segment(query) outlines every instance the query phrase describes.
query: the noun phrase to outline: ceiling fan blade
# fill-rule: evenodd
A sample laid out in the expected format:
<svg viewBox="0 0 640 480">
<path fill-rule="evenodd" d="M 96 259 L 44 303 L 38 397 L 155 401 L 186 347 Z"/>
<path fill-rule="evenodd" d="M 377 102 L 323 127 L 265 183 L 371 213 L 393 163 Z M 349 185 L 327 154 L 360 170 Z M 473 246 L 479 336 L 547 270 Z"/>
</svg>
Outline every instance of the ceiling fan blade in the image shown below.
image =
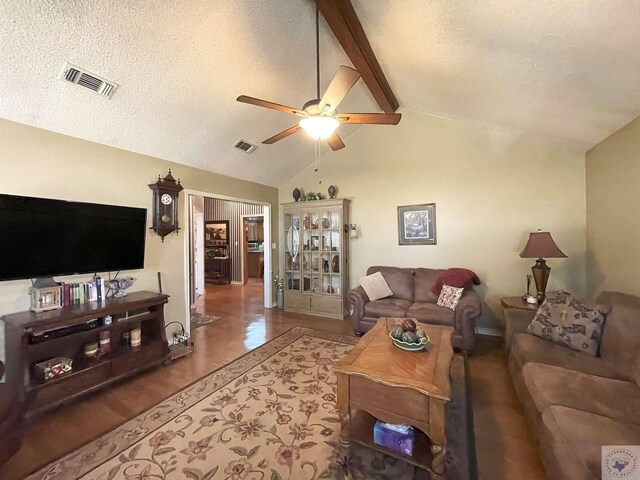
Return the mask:
<svg viewBox="0 0 640 480">
<path fill-rule="evenodd" d="M 341 65 L 326 91 L 320 103 L 320 108 L 330 111 L 335 111 L 338 105 L 361 76 L 356 70 L 346 66 Z"/>
<path fill-rule="evenodd" d="M 295 125 L 267 139 L 262 142 L 264 144 L 272 144 L 296 132 L 301 129 L 300 125 Z"/>
<path fill-rule="evenodd" d="M 240 102 L 271 109 L 295 115 L 305 116 L 304 112 L 298 110 L 291 107 L 260 99 L 243 95 L 240 95 L 236 100 Z"/>
<path fill-rule="evenodd" d="M 327 142 L 333 151 L 335 151 L 341 149 L 345 147 L 345 145 L 342 140 L 337 133 L 334 132 L 333 134 L 326 139 Z"/>
<path fill-rule="evenodd" d="M 344 113 L 336 116 L 340 123 L 349 124 L 370 124 L 393 125 L 397 125 L 401 118 L 401 114 L 371 113 Z"/>
</svg>

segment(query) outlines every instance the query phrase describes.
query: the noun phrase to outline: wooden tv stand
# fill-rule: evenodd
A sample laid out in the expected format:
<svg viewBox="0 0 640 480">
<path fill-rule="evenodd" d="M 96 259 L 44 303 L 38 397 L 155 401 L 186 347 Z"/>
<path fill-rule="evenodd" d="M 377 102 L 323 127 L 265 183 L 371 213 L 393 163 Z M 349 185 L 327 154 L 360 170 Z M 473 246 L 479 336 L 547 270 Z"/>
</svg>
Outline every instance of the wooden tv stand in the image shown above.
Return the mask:
<svg viewBox="0 0 640 480">
<path fill-rule="evenodd" d="M 133 292 L 122 298 L 110 298 L 100 301 L 65 307 L 61 309 L 39 313 L 29 311 L 6 315 L 1 318 L 5 325 L 7 381 L 17 389 L 16 396 L 24 401 L 27 419 L 43 413 L 74 400 L 84 395 L 104 388 L 112 383 L 159 364 L 169 364 L 170 353 L 165 333 L 163 309 L 168 300 L 167 295 L 150 292 Z M 35 370 L 35 364 L 56 357 L 67 357 L 73 359 L 72 371 L 59 377 L 44 381 L 39 378 Z M 84 344 L 98 341 L 99 331 L 110 330 L 110 351 L 100 358 L 85 358 L 83 354 Z M 122 333 L 140 327 L 142 341 L 139 347 L 124 346 L 121 342 Z M 79 329 L 64 336 L 33 343 L 34 335 L 75 326 Z M 102 318 L 110 314 L 113 318 L 112 325 L 103 325 Z M 84 330 L 87 326 L 92 320 L 97 320 L 98 326 Z"/>
</svg>

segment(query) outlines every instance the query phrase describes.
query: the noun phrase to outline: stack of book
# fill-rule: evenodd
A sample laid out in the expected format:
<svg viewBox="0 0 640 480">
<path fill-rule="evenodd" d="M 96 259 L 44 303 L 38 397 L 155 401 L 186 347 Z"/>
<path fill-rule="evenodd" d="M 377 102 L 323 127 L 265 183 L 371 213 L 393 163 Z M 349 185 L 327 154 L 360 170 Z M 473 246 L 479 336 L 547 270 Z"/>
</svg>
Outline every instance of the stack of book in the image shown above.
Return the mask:
<svg viewBox="0 0 640 480">
<path fill-rule="evenodd" d="M 100 301 L 106 297 L 105 287 L 104 283 L 100 277 L 96 276 L 92 280 L 87 282 L 69 283 L 59 282 L 62 291 L 61 300 L 61 306 L 77 305 L 93 301 Z"/>
</svg>

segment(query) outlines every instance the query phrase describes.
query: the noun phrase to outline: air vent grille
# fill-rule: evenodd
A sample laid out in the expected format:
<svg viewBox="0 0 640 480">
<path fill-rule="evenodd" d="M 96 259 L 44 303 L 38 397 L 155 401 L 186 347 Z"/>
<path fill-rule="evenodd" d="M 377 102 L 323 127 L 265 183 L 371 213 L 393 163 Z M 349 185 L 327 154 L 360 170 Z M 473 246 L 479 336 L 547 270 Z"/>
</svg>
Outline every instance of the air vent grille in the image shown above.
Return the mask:
<svg viewBox="0 0 640 480">
<path fill-rule="evenodd" d="M 107 80 L 85 70 L 68 63 L 64 67 L 61 77 L 64 80 L 73 83 L 91 90 L 99 94 L 108 98 L 111 98 L 118 85 L 113 82 Z"/>
<path fill-rule="evenodd" d="M 248 154 L 250 154 L 254 151 L 256 150 L 257 146 L 246 141 L 242 139 L 240 139 L 232 146 Z"/>
</svg>

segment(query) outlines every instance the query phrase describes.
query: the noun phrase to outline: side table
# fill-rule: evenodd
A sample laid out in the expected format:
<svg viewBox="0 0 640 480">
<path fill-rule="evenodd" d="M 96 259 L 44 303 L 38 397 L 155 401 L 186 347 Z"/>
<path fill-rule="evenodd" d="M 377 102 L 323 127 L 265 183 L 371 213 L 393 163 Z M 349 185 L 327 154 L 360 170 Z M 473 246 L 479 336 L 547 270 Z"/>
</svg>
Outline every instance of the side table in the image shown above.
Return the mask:
<svg viewBox="0 0 640 480">
<path fill-rule="evenodd" d="M 503 316 L 502 320 L 505 326 L 504 337 L 504 345 L 505 353 L 509 351 L 512 337 L 514 333 L 522 332 L 535 313 L 539 309 L 539 304 L 531 304 L 523 300 L 521 296 L 514 296 L 510 297 L 501 297 L 500 301 L 503 308 Z M 506 317 L 509 317 L 508 322 Z"/>
<path fill-rule="evenodd" d="M 531 304 L 523 300 L 521 296 L 513 296 L 509 297 L 504 297 L 500 298 L 501 306 L 502 304 L 503 309 L 515 308 L 516 309 L 526 310 L 537 311 L 539 304 Z"/>
</svg>

